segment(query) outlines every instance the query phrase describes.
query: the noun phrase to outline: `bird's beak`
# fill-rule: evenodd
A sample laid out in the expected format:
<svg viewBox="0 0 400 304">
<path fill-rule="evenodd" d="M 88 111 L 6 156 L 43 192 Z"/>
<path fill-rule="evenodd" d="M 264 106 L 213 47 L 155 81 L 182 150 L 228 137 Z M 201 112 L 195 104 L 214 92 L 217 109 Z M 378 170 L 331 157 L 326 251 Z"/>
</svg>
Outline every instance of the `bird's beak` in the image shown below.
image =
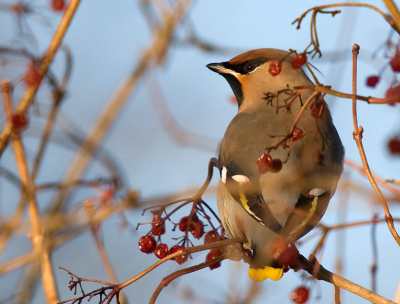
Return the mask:
<svg viewBox="0 0 400 304">
<path fill-rule="evenodd" d="M 210 69 L 210 70 L 219 74 L 230 74 L 230 70 L 224 67 L 223 63 L 211 63 L 205 66 Z"/>
</svg>

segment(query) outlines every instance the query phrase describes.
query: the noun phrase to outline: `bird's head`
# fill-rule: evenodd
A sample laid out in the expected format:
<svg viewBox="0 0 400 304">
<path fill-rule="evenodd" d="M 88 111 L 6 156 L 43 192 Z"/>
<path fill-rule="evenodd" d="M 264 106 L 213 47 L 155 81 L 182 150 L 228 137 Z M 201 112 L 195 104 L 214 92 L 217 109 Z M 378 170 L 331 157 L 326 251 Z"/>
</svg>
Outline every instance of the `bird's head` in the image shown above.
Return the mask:
<svg viewBox="0 0 400 304">
<path fill-rule="evenodd" d="M 275 93 L 282 90 L 296 86 L 307 85 L 313 85 L 302 69 L 295 69 L 291 66 L 291 62 L 295 56 L 286 51 L 275 49 L 263 48 L 249 51 L 239 55 L 226 62 L 216 63 L 211 63 L 207 65 L 209 69 L 223 76 L 229 83 L 237 100 L 239 108 L 239 112 L 248 109 L 256 108 L 262 104 L 266 104 L 264 98 L 266 93 Z M 278 60 L 282 62 L 282 67 L 280 73 L 274 76 L 269 72 L 270 65 L 274 60 Z"/>
</svg>

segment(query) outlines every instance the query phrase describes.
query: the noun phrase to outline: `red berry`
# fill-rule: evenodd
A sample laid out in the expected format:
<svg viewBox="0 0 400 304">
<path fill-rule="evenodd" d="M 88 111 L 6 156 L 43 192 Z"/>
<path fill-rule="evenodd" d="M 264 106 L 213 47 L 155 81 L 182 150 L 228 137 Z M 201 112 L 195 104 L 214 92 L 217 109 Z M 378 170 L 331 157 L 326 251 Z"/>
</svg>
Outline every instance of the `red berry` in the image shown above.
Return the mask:
<svg viewBox="0 0 400 304">
<path fill-rule="evenodd" d="M 298 287 L 293 291 L 290 293 L 290 299 L 294 302 L 300 304 L 306 303 L 309 297 L 309 289 L 304 286 L 299 286 L 301 287 Z"/>
<path fill-rule="evenodd" d="M 396 72 L 400 72 L 400 51 L 397 51 L 396 53 L 389 63 L 392 68 L 393 71 Z"/>
<path fill-rule="evenodd" d="M 22 131 L 27 128 L 29 121 L 29 117 L 27 113 L 26 112 L 24 113 L 14 114 L 12 117 L 12 123 L 14 130 L 18 131 Z"/>
<path fill-rule="evenodd" d="M 400 102 L 400 85 L 398 85 L 388 89 L 385 94 L 385 99 L 386 99 L 388 104 L 392 106 L 394 106 L 396 102 Z"/>
<path fill-rule="evenodd" d="M 275 173 L 279 172 L 282 168 L 282 161 L 279 159 L 272 159 L 272 166 L 270 171 L 273 173 Z"/>
<path fill-rule="evenodd" d="M 375 87 L 378 83 L 380 80 L 380 76 L 375 75 L 373 76 L 369 76 L 366 81 L 366 85 L 370 87 Z"/>
<path fill-rule="evenodd" d="M 270 64 L 269 68 L 269 72 L 272 76 L 276 76 L 281 73 L 282 67 L 282 62 L 278 60 L 273 60 Z"/>
<path fill-rule="evenodd" d="M 293 131 L 291 138 L 290 136 L 289 141 L 290 141 L 294 142 L 299 140 L 303 135 L 303 131 L 299 128 L 295 127 L 297 128 Z"/>
<path fill-rule="evenodd" d="M 156 247 L 156 242 L 153 236 L 144 236 L 140 238 L 139 243 L 138 241 L 140 251 L 141 251 L 148 254 L 153 252 L 155 245 Z"/>
<path fill-rule="evenodd" d="M 154 247 L 154 254 L 160 259 L 165 258 L 169 253 L 168 247 L 167 244 L 161 243 Z"/>
<path fill-rule="evenodd" d="M 202 237 L 204 233 L 204 225 L 202 221 L 194 214 L 191 219 L 190 226 L 188 225 L 189 221 L 189 217 L 188 216 L 182 217 L 179 223 L 179 229 L 184 232 L 189 231 L 193 236 L 194 237 L 198 239 Z"/>
<path fill-rule="evenodd" d="M 152 223 L 151 223 L 153 230 L 152 228 L 152 233 L 154 236 L 158 236 L 161 235 L 165 233 L 165 224 L 160 217 L 161 216 L 155 215 L 153 218 Z"/>
<path fill-rule="evenodd" d="M 305 53 L 300 53 L 302 54 L 297 54 L 293 60 L 291 62 L 292 67 L 295 69 L 297 69 L 303 66 L 307 61 L 307 57 Z"/>
<path fill-rule="evenodd" d="M 189 230 L 195 238 L 199 239 L 203 236 L 204 232 L 204 225 L 202 221 L 195 216 L 193 216 L 192 219 L 192 221 L 190 225 L 190 230 Z"/>
<path fill-rule="evenodd" d="M 257 166 L 260 174 L 264 174 L 269 171 L 271 171 L 272 165 L 272 158 L 269 154 L 263 153 L 258 159 L 256 163 Z"/>
<path fill-rule="evenodd" d="M 400 154 L 400 139 L 399 137 L 395 137 L 391 139 L 390 139 L 388 143 L 388 148 L 390 153 L 393 154 Z"/>
<path fill-rule="evenodd" d="M 284 267 L 288 267 L 294 265 L 298 260 L 299 256 L 299 252 L 295 246 L 288 246 L 279 256 L 277 260 L 278 264 L 279 264 Z"/>
<path fill-rule="evenodd" d="M 65 6 L 65 1 L 63 0 L 51 0 L 51 4 L 50 4 L 52 9 L 57 12 L 60 12 L 64 10 Z"/>
<path fill-rule="evenodd" d="M 207 254 L 206 259 L 206 261 L 210 261 L 211 260 L 219 257 L 220 255 L 220 253 L 216 251 L 211 251 Z M 214 263 L 208 266 L 212 270 L 221 266 L 221 261 L 219 261 Z"/>
<path fill-rule="evenodd" d="M 23 78 L 24 81 L 27 86 L 31 86 L 40 84 L 41 80 L 42 80 L 42 76 L 39 74 L 37 65 L 33 62 L 30 62 L 27 67 L 27 70 L 24 75 Z"/>
<path fill-rule="evenodd" d="M 179 264 L 181 264 L 187 261 L 188 257 L 188 255 L 186 254 L 182 254 L 178 256 L 173 259 Z M 183 249 L 184 247 L 180 245 L 175 245 L 169 249 L 169 254 L 172 254 Z"/>
<path fill-rule="evenodd" d="M 219 240 L 220 238 L 219 234 L 215 230 L 211 230 L 205 234 L 204 243 L 205 244 L 207 244 L 215 242 Z"/>
<path fill-rule="evenodd" d="M 318 101 L 312 103 L 310 107 L 310 111 L 312 116 L 318 118 L 324 117 L 323 116 L 325 112 L 325 106 L 322 100 L 318 100 Z"/>
<path fill-rule="evenodd" d="M 188 226 L 187 228 L 188 222 L 188 218 L 190 217 L 186 216 L 182 218 L 181 219 L 179 223 L 179 230 L 183 232 L 186 232 L 184 231 L 188 230 Z"/>
</svg>

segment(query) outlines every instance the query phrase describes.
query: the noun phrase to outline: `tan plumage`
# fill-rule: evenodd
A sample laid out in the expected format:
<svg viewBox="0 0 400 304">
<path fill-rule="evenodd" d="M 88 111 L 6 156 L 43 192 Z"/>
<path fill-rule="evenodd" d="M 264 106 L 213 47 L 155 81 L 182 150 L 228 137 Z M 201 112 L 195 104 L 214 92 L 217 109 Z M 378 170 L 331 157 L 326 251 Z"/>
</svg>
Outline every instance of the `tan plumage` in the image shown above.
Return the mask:
<svg viewBox="0 0 400 304">
<path fill-rule="evenodd" d="M 258 158 L 270 147 L 277 145 L 290 129 L 304 102 L 314 92 L 309 90 L 302 93 L 289 107 L 285 107 L 285 99 L 290 96 L 284 93 L 269 100 L 265 99 L 267 93 L 277 94 L 277 92 L 299 86 L 313 85 L 302 69 L 293 69 L 290 63 L 294 55 L 284 51 L 273 49 L 257 49 L 242 54 L 227 62 L 207 65 L 210 69 L 224 76 L 232 87 L 239 104 L 238 112 L 229 125 L 220 146 L 218 161 L 224 175 L 218 185 L 217 201 L 222 223 L 229 236 L 246 239 L 245 247 L 253 250 L 253 258 L 249 275 L 256 280 L 261 280 L 268 276 L 280 279 L 281 273 L 265 274 L 266 266 L 276 266 L 268 253 L 268 245 L 274 238 L 281 237 L 293 242 L 313 228 L 324 213 L 331 197 L 335 193 L 337 183 L 342 171 L 344 150 L 325 102 L 324 103 L 325 113 L 316 119 L 308 108 L 301 117 L 298 126 L 304 133 L 300 140 L 293 142 L 288 160 L 288 148 L 279 147 L 270 151 L 271 158 L 283 160 L 287 159 L 279 173 L 268 172 L 260 175 L 256 163 Z M 273 59 L 283 60 L 281 73 L 273 77 L 268 71 L 270 63 Z M 246 176 L 250 181 L 250 186 L 235 182 L 235 176 Z M 305 198 L 310 192 L 317 193 L 317 200 Z M 320 164 L 322 155 L 326 158 L 324 165 Z M 264 271 L 261 276 L 256 271 Z"/>
</svg>

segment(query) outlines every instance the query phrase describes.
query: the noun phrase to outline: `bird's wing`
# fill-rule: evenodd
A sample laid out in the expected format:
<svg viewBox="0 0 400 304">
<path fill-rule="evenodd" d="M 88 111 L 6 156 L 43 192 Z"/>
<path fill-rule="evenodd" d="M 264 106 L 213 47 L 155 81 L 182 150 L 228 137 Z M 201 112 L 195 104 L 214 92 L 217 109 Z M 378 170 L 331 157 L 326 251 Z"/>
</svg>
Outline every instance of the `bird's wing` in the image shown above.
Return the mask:
<svg viewBox="0 0 400 304">
<path fill-rule="evenodd" d="M 221 168 L 221 179 L 222 181 L 231 195 L 246 211 L 251 216 L 262 225 L 267 227 L 276 233 L 278 233 L 282 230 L 282 226 L 275 217 L 263 197 L 260 185 L 258 181 L 259 177 L 248 174 L 238 166 L 238 164 L 232 161 Z"/>
</svg>

